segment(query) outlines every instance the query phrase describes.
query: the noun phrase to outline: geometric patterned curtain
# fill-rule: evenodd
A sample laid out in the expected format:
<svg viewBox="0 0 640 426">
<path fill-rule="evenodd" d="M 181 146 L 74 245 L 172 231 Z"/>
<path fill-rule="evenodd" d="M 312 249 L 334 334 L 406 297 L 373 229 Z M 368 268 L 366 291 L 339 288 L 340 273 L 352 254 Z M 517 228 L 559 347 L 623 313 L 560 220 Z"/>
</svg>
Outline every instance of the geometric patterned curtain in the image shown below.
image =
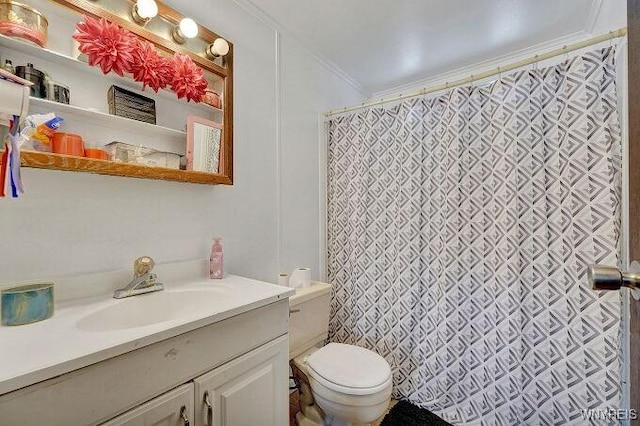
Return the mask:
<svg viewBox="0 0 640 426">
<path fill-rule="evenodd" d="M 573 57 L 555 66 L 515 72 L 486 87 L 459 87 L 434 97 L 407 100 L 391 108 L 376 107 L 333 118 L 328 122 L 328 276 L 333 288 L 329 340 L 369 347 L 390 361 L 394 378 L 394 398 L 406 399 L 431 410 L 454 424 L 513 425 L 585 425 L 581 410 L 619 408 L 621 395 L 621 297 L 618 292 L 601 293 L 590 290 L 586 281 L 586 266 L 592 262 L 619 266 L 621 183 L 621 138 L 615 82 L 614 46 Z"/>
</svg>

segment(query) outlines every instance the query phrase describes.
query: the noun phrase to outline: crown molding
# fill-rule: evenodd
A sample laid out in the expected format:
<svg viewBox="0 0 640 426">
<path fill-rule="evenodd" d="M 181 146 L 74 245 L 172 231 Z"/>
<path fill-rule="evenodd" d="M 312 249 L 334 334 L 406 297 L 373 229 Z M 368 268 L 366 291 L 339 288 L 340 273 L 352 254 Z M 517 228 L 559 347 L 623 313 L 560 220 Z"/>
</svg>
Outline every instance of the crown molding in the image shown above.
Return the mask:
<svg viewBox="0 0 640 426">
<path fill-rule="evenodd" d="M 250 0 L 233 0 L 236 4 L 262 22 L 269 26 L 274 30 L 298 43 L 306 51 L 319 63 L 363 96 L 367 95 L 362 85 L 356 80 L 334 63 L 323 56 L 314 51 L 297 37 L 292 34 L 287 28 Z"/>
</svg>

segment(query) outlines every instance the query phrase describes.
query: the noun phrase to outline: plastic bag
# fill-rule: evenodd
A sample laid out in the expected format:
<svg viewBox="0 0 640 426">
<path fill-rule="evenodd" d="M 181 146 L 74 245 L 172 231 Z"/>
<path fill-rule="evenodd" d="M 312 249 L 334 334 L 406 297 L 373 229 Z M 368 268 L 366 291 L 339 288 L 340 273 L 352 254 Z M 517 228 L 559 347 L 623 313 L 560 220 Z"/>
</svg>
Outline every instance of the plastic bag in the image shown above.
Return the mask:
<svg viewBox="0 0 640 426">
<path fill-rule="evenodd" d="M 48 152 L 52 152 L 52 139 L 54 134 L 63 120 L 61 117 L 57 117 L 53 112 L 46 114 L 40 114 L 28 116 L 25 119 L 24 126 L 18 138 L 18 143 L 21 150 L 34 150 Z"/>
</svg>

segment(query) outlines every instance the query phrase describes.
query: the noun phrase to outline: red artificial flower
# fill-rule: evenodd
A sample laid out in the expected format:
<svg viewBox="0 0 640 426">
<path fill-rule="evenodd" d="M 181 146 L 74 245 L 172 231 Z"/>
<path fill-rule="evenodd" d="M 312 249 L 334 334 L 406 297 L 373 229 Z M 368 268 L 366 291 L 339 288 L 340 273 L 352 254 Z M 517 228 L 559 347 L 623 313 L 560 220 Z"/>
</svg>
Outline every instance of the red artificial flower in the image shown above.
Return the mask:
<svg viewBox="0 0 640 426">
<path fill-rule="evenodd" d="M 133 51 L 134 59 L 130 72 L 132 73 L 134 80 L 143 83 L 143 91 L 147 85 L 152 88 L 155 92 L 166 87 L 172 79 L 173 73 L 173 68 L 169 60 L 161 55 L 150 42 L 145 42 L 137 41 L 135 50 Z"/>
<path fill-rule="evenodd" d="M 204 73 L 202 69 L 196 65 L 188 55 L 176 53 L 170 60 L 173 70 L 173 74 L 170 83 L 170 87 L 176 94 L 180 100 L 180 98 L 186 97 L 188 101 L 200 102 L 202 95 L 204 95 L 208 85 L 207 81 L 204 77 Z"/>
<path fill-rule="evenodd" d="M 77 32 L 72 37 L 80 43 L 79 50 L 88 55 L 89 63 L 92 66 L 99 65 L 104 75 L 113 70 L 118 75 L 123 76 L 125 72 L 130 72 L 134 57 L 133 53 L 136 45 L 136 38 L 128 31 L 120 27 L 116 23 L 111 23 L 104 18 L 98 20 L 84 15 L 84 20 L 76 25 Z"/>
</svg>

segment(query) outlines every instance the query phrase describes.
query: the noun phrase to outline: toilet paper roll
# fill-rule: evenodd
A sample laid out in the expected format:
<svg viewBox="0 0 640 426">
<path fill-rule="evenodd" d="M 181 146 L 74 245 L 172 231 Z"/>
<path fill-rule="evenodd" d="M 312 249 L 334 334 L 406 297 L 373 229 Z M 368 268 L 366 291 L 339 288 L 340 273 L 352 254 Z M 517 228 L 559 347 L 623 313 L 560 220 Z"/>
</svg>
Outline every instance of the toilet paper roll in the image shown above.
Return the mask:
<svg viewBox="0 0 640 426">
<path fill-rule="evenodd" d="M 311 272 L 310 268 L 296 268 L 291 274 L 289 281 L 289 286 L 293 288 L 303 288 L 311 286 Z"/>
<path fill-rule="evenodd" d="M 282 286 L 289 286 L 289 274 L 285 273 L 280 273 L 278 277 L 278 284 Z"/>
</svg>

